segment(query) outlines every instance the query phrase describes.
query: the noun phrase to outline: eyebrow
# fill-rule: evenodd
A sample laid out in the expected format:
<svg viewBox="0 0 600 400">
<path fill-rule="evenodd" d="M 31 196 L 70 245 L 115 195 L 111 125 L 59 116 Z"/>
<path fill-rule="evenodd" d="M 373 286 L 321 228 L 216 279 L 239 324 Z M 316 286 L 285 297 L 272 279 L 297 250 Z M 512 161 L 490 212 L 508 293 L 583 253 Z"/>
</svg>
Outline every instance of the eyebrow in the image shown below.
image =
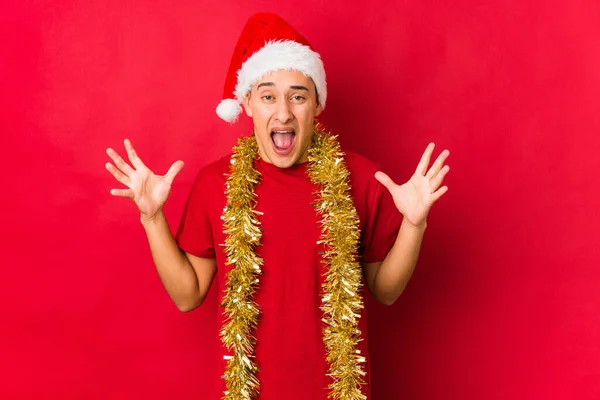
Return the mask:
<svg viewBox="0 0 600 400">
<path fill-rule="evenodd" d="M 296 90 L 304 90 L 308 92 L 309 91 L 307 87 L 296 85 L 290 86 L 291 89 Z M 262 82 L 264 83 L 260 83 L 257 87 L 257 89 L 259 89 L 264 86 L 274 86 L 276 85 L 272 82 Z"/>
<path fill-rule="evenodd" d="M 257 87 L 257 89 L 258 89 L 264 86 L 274 86 L 276 85 L 272 82 L 262 82 L 264 83 L 260 83 Z"/>
</svg>

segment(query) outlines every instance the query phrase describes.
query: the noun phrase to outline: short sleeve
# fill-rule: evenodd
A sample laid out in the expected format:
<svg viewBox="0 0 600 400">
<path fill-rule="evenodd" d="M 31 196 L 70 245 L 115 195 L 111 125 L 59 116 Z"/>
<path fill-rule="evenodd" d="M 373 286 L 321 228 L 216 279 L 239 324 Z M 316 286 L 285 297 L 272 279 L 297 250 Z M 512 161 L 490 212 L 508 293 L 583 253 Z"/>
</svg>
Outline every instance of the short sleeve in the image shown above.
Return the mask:
<svg viewBox="0 0 600 400">
<path fill-rule="evenodd" d="M 382 185 L 377 180 L 375 185 L 370 185 L 374 193 L 370 193 L 370 200 L 367 209 L 367 215 L 361 236 L 362 260 L 363 263 L 369 263 L 383 261 L 387 254 L 394 244 L 397 236 L 402 219 L 402 214 L 397 210 L 390 192 Z"/>
<path fill-rule="evenodd" d="M 187 253 L 203 258 L 215 258 L 215 249 L 211 224 L 209 216 L 209 207 L 210 199 L 209 194 L 202 179 L 203 175 L 201 171 L 196 178 L 193 185 L 187 200 L 181 220 L 175 238 L 178 246 Z"/>
</svg>

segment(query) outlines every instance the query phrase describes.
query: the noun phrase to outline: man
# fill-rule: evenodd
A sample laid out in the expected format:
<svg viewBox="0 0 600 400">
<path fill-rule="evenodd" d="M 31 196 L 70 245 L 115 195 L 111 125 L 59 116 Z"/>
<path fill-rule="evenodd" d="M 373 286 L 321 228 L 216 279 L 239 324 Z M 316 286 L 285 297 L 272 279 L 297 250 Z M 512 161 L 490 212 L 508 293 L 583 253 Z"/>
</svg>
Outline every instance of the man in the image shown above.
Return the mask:
<svg viewBox="0 0 600 400">
<path fill-rule="evenodd" d="M 364 285 L 378 301 L 390 305 L 401 295 L 415 267 L 430 208 L 448 189 L 441 184 L 450 167 L 443 165 L 448 153 L 445 149 L 429 169 L 434 144 L 428 145 L 414 174 L 404 185 L 397 185 L 367 159 L 350 152 L 342 153 L 336 140 L 314 121 L 326 106 L 327 90 L 324 69 L 320 57 L 292 27 L 273 14 L 258 14 L 249 19 L 234 52 L 225 85 L 224 99 L 217 108 L 218 116 L 233 123 L 243 109 L 254 122 L 254 135 L 242 139 L 230 154 L 202 169 L 195 180 L 176 237 L 172 235 L 162 210 L 175 177 L 183 167 L 183 161 L 175 162 L 164 177 L 155 175 L 143 163 L 128 140 L 124 141 L 131 167 L 112 149 L 106 150 L 116 165 L 107 164 L 107 168 L 127 189 L 112 189 L 112 195 L 133 199 L 139 209 L 157 271 L 169 295 L 180 310 L 190 311 L 202 304 L 216 274 L 223 311 L 220 316 L 222 346 L 223 396 L 228 399 L 364 399 L 370 397 L 366 321 L 362 298 Z"/>
</svg>

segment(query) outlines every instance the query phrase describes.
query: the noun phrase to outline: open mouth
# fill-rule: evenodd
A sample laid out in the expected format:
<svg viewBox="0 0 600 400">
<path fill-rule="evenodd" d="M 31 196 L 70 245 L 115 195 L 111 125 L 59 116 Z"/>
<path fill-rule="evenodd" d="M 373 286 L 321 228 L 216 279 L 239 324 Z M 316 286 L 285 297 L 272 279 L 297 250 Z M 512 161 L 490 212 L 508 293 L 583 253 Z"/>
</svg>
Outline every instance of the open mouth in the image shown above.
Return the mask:
<svg viewBox="0 0 600 400">
<path fill-rule="evenodd" d="M 271 137 L 273 145 L 274 150 L 277 154 L 282 155 L 287 155 L 292 151 L 295 140 L 295 130 L 291 129 L 278 129 L 271 130 Z"/>
</svg>

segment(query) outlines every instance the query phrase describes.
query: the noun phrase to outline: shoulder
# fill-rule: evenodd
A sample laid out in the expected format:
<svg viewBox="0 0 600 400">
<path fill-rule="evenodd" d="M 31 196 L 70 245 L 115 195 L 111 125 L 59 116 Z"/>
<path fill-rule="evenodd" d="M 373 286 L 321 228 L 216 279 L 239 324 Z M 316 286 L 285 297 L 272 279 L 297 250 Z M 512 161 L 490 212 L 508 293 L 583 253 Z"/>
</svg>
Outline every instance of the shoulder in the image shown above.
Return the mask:
<svg viewBox="0 0 600 400">
<path fill-rule="evenodd" d="M 381 169 L 380 165 L 364 156 L 352 151 L 344 151 L 345 155 L 344 159 L 352 180 L 355 184 L 361 182 L 377 182 L 374 177 L 375 173 Z"/>
<path fill-rule="evenodd" d="M 367 209 L 370 209 L 382 191 L 382 186 L 375 178 L 375 173 L 381 169 L 380 165 L 364 156 L 352 151 L 344 151 L 345 155 L 344 160 L 349 173 L 349 180 L 351 188 L 352 197 L 359 212 L 365 215 Z"/>
<path fill-rule="evenodd" d="M 222 177 L 228 172 L 231 158 L 231 153 L 229 153 L 213 161 L 199 169 L 197 175 L 197 179 L 204 178 L 209 178 L 218 176 Z"/>
<path fill-rule="evenodd" d="M 344 151 L 345 155 L 344 160 L 349 173 L 350 192 L 361 223 L 361 230 L 365 229 L 369 232 L 372 228 L 374 219 L 379 215 L 378 205 L 382 196 L 387 191 L 375 177 L 375 173 L 381 169 L 379 164 L 355 152 L 349 151 Z"/>
<path fill-rule="evenodd" d="M 198 215 L 202 213 L 213 216 L 218 216 L 224 205 L 225 198 L 226 174 L 228 170 L 230 155 L 226 155 L 200 168 L 197 172 L 189 191 L 187 208 Z"/>
<path fill-rule="evenodd" d="M 231 153 L 230 153 L 200 168 L 197 173 L 193 185 L 193 190 L 204 190 L 212 188 L 216 185 L 221 185 L 225 183 L 226 179 L 226 174 L 228 173 L 231 157 Z"/>
<path fill-rule="evenodd" d="M 353 151 L 347 150 L 342 150 L 345 154 L 345 160 L 349 168 L 362 168 L 366 169 L 377 170 L 379 167 L 378 163 L 375 162 L 368 158 Z"/>
</svg>

